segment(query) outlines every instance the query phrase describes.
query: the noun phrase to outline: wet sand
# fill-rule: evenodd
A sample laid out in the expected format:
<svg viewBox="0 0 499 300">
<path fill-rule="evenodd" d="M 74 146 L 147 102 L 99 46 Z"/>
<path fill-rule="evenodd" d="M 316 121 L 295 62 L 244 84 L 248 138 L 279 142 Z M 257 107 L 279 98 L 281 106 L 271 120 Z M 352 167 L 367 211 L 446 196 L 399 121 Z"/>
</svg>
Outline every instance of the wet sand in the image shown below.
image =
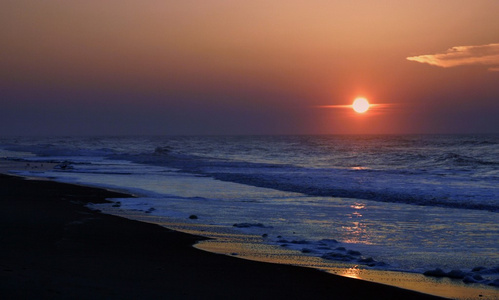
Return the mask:
<svg viewBox="0 0 499 300">
<path fill-rule="evenodd" d="M 123 194 L 89 187 L 38 180 L 25 180 L 19 177 L 0 175 L 0 298 L 5 299 L 58 299 L 62 298 L 85 299 L 194 299 L 202 298 L 215 299 L 380 299 L 439 299 L 432 296 L 394 287 L 333 275 L 313 269 L 245 260 L 195 249 L 192 245 L 204 238 L 170 230 L 160 226 L 100 213 L 84 206 L 88 203 L 101 203 L 112 197 L 128 197 Z"/>
</svg>

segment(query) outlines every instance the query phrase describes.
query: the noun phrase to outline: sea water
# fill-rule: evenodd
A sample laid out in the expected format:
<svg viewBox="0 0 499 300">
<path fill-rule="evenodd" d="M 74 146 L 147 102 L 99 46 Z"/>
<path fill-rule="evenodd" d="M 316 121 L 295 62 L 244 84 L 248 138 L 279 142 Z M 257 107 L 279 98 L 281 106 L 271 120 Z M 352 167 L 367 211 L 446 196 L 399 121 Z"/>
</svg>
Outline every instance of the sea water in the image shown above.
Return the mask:
<svg viewBox="0 0 499 300">
<path fill-rule="evenodd" d="M 301 252 L 304 257 L 317 257 L 326 262 L 354 264 L 365 268 L 436 274 L 442 269 L 440 276 L 455 277 L 466 282 L 499 285 L 499 135 L 334 135 L 330 136 L 193 136 L 171 137 L 98 137 L 0 138 L 0 157 L 25 163 L 25 168 L 11 171 L 21 175 L 47 177 L 60 181 L 85 184 L 127 191 L 137 198 L 118 199 L 117 210 L 150 216 L 160 224 L 179 222 L 210 227 L 209 231 L 261 237 L 257 242 Z M 36 166 L 49 162 L 57 164 L 56 168 L 43 171 Z"/>
</svg>

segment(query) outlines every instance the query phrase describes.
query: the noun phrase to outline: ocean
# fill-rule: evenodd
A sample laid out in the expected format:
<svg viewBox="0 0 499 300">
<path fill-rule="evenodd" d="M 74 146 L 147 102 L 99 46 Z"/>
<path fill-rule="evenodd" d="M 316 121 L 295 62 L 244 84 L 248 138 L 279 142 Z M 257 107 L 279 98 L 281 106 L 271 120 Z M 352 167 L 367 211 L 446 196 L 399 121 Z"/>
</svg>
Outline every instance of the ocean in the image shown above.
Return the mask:
<svg viewBox="0 0 499 300">
<path fill-rule="evenodd" d="M 21 162 L 24 167 L 12 170 L 13 174 L 35 177 L 45 177 L 60 181 L 108 188 L 132 193 L 136 198 L 114 199 L 115 203 L 95 207 L 111 213 L 137 215 L 159 224 L 180 223 L 187 227 L 203 227 L 207 236 L 248 236 L 255 243 L 297 253 L 305 258 L 316 257 L 326 263 L 351 265 L 359 268 L 420 273 L 456 278 L 465 282 L 499 286 L 499 135 L 321 135 L 315 136 L 176 136 L 154 137 L 12 137 L 0 139 L 0 158 Z M 42 164 L 55 163 L 56 168 L 42 169 Z"/>
</svg>

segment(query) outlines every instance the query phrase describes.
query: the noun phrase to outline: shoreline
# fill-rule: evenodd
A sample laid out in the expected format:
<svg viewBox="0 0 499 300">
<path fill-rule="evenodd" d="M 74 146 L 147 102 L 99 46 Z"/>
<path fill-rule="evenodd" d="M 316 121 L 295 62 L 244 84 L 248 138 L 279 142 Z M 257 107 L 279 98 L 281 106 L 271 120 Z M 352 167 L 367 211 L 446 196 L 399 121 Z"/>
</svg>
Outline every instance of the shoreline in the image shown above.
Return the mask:
<svg viewBox="0 0 499 300">
<path fill-rule="evenodd" d="M 73 297 L 86 299 L 133 298 L 194 298 L 207 297 L 244 299 L 249 298 L 286 298 L 303 299 L 312 296 L 316 298 L 331 298 L 368 299 L 380 294 L 386 299 L 439 299 L 433 296 L 386 285 L 329 274 L 318 270 L 293 266 L 252 261 L 211 253 L 194 248 L 193 244 L 206 238 L 175 231 L 156 225 L 97 212 L 84 206 L 89 203 L 105 203 L 107 198 L 125 197 L 129 195 L 91 187 L 40 180 L 27 180 L 20 177 L 0 174 L 1 235 L 2 245 L 0 259 L 0 295 L 11 297 L 62 298 Z"/>
<path fill-rule="evenodd" d="M 111 201 L 101 201 L 90 203 L 82 203 L 86 208 L 108 215 L 116 216 L 131 220 L 158 225 L 164 228 L 197 237 L 197 239 L 189 246 L 203 251 L 252 261 L 295 266 L 323 271 L 331 274 L 400 288 L 427 294 L 454 299 L 499 299 L 499 289 L 481 284 L 465 284 L 460 280 L 445 278 L 429 277 L 418 273 L 390 270 L 379 270 L 338 262 L 325 261 L 317 257 L 313 258 L 298 251 L 270 245 L 264 243 L 259 235 L 252 238 L 244 238 L 238 233 L 234 236 L 228 235 L 226 231 L 218 232 L 218 226 L 202 225 L 198 228 L 192 222 L 186 223 L 181 220 L 174 221 L 157 217 L 152 214 L 122 210 Z M 126 190 L 109 188 L 101 184 L 85 184 L 73 182 L 61 182 L 49 177 L 41 177 L 37 173 L 43 173 L 54 168 L 57 164 L 53 163 L 22 161 L 4 159 L 0 159 L 0 174 L 28 180 L 50 182 L 82 188 L 94 189 L 112 193 L 119 193 L 118 198 L 137 197 Z M 20 173 L 14 170 L 25 171 Z"/>
<path fill-rule="evenodd" d="M 217 226 L 189 223 L 165 222 L 164 219 L 147 213 L 124 211 L 110 205 L 96 206 L 107 214 L 122 216 L 126 218 L 159 225 L 177 231 L 209 238 L 197 242 L 193 247 L 205 251 L 252 261 L 289 265 L 319 270 L 335 275 L 391 286 L 452 299 L 499 299 L 499 290 L 485 285 L 473 284 L 465 284 L 462 280 L 447 278 L 428 277 L 420 273 L 389 270 L 372 269 L 349 263 L 325 261 L 319 257 L 304 255 L 302 252 L 264 243 L 260 235 L 242 235 L 238 233 L 230 233 L 226 231 L 219 231 Z"/>
</svg>

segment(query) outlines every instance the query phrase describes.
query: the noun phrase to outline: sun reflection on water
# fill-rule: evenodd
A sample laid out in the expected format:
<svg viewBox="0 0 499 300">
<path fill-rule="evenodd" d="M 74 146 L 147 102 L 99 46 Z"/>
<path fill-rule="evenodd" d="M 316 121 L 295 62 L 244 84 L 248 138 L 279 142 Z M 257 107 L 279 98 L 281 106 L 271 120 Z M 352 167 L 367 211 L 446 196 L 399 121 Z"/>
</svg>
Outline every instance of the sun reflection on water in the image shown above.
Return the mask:
<svg viewBox="0 0 499 300">
<path fill-rule="evenodd" d="M 369 170 L 369 168 L 367 167 L 358 166 L 355 166 L 350 168 L 352 170 Z"/>
<path fill-rule="evenodd" d="M 339 275 L 351 278 L 358 279 L 362 279 L 360 275 L 361 271 L 358 267 L 359 266 L 355 266 L 351 268 L 344 269 L 343 272 L 339 273 Z"/>
<path fill-rule="evenodd" d="M 349 243 L 355 243 L 355 244 L 359 243 L 370 244 L 369 240 L 366 240 L 367 236 L 367 224 L 362 221 L 364 217 L 363 215 L 363 211 L 366 207 L 366 204 L 360 202 L 356 202 L 349 206 L 353 211 L 346 215 L 352 220 L 348 224 L 348 226 L 342 226 L 342 228 L 348 232 L 348 236 L 345 238 L 344 242 Z"/>
<path fill-rule="evenodd" d="M 365 208 L 365 204 L 361 203 L 357 203 L 357 202 L 355 203 L 349 207 L 356 209 L 356 210 L 360 210 Z"/>
</svg>

